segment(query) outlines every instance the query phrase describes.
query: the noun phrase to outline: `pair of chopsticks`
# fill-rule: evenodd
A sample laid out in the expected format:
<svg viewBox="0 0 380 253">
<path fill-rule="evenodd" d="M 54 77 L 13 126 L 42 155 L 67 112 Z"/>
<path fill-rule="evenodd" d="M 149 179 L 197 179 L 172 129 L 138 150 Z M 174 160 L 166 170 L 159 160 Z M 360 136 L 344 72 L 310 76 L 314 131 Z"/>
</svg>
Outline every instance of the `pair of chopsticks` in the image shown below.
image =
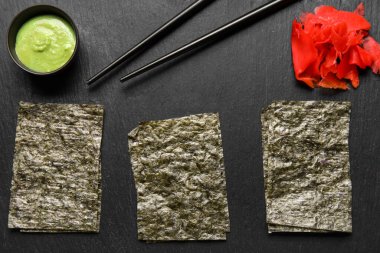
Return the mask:
<svg viewBox="0 0 380 253">
<path fill-rule="evenodd" d="M 257 21 L 274 12 L 277 11 L 290 4 L 301 0 L 274 0 L 257 8 L 234 20 L 210 32 L 175 50 L 165 55 L 130 73 L 120 79 L 121 82 L 124 82 L 161 65 L 190 51 L 201 46 L 221 38 L 226 35 L 252 22 Z M 198 0 L 184 10 L 166 23 L 146 38 L 102 70 L 87 81 L 88 86 L 92 84 L 122 63 L 141 52 L 164 34 L 172 29 L 180 23 L 184 21 L 204 7 L 213 0 Z"/>
</svg>

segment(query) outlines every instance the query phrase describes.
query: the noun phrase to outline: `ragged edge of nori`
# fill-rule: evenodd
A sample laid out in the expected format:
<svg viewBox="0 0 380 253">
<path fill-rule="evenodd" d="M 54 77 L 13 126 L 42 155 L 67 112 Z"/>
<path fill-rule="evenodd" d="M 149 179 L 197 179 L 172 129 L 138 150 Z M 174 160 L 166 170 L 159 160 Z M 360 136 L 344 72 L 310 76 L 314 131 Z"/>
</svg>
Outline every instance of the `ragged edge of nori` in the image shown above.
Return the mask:
<svg viewBox="0 0 380 253">
<path fill-rule="evenodd" d="M 308 233 L 306 232 L 313 233 L 332 233 L 333 231 L 324 230 L 308 228 L 298 227 L 289 226 L 272 224 L 268 224 L 268 233 L 287 233 L 291 232 L 304 233 Z"/>
<path fill-rule="evenodd" d="M 102 151 L 103 138 L 104 118 L 104 108 L 102 105 L 102 119 L 100 129 L 101 127 L 101 136 L 99 149 L 98 160 L 98 185 L 98 207 L 97 220 L 94 231 L 93 232 L 99 233 L 100 231 L 100 225 L 102 201 L 102 157 L 101 153 L 102 155 L 101 149 Z"/>
<path fill-rule="evenodd" d="M 95 234 L 99 233 L 99 231 L 91 230 L 57 230 L 49 229 L 45 230 L 41 229 L 42 230 L 36 229 L 20 229 L 18 230 L 22 233 L 53 233 L 57 234 L 62 233 L 88 233 Z"/>
<path fill-rule="evenodd" d="M 21 125 L 19 124 L 21 121 L 22 114 L 20 114 L 21 107 L 23 102 L 19 102 L 17 119 L 16 126 L 16 131 L 15 135 L 16 135 L 15 139 L 16 139 L 15 143 L 15 147 L 13 157 L 13 164 L 12 169 L 13 173 L 12 178 L 10 192 L 11 195 L 9 203 L 9 212 L 17 207 L 14 201 L 12 201 L 14 192 L 16 187 L 15 176 L 15 175 L 19 173 L 18 167 L 14 166 L 14 165 L 16 161 L 16 154 L 17 152 L 16 147 L 17 139 L 17 135 L 21 130 Z M 16 227 L 12 222 L 9 213 L 8 217 L 8 228 L 13 229 L 17 228 Z"/>
</svg>

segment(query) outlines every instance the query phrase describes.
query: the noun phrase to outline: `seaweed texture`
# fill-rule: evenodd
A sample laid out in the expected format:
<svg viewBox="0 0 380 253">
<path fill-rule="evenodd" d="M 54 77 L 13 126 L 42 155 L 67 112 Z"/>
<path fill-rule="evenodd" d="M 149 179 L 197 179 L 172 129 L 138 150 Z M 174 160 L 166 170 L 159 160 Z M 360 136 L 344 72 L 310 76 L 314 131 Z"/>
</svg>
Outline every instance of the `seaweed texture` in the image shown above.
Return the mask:
<svg viewBox="0 0 380 253">
<path fill-rule="evenodd" d="M 348 144 L 350 113 L 350 102 L 318 101 L 281 101 L 273 103 L 263 111 L 262 116 L 263 157 L 265 190 L 268 232 L 352 232 L 351 209 L 351 184 L 349 168 L 349 148 Z"/>
<path fill-rule="evenodd" d="M 137 213 L 138 239 L 147 241 L 188 240 L 225 240 L 230 227 L 226 188 L 225 173 L 221 135 L 218 114 L 210 114 L 190 115 L 180 118 L 140 123 L 140 125 L 129 133 L 129 149 L 137 194 Z"/>
<path fill-rule="evenodd" d="M 101 200 L 101 170 L 100 155 L 103 121 L 103 107 L 99 105 L 51 104 L 36 104 L 20 102 L 16 135 L 10 203 L 8 224 L 8 228 L 18 228 L 22 232 L 99 232 Z"/>
</svg>

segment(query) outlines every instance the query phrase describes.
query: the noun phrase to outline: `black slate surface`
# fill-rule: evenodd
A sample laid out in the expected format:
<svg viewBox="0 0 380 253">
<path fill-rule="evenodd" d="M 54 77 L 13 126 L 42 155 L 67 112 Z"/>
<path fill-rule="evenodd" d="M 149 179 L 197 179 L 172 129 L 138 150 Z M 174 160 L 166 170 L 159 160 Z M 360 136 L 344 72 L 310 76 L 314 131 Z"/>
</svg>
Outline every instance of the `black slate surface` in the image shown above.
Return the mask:
<svg viewBox="0 0 380 253">
<path fill-rule="evenodd" d="M 325 90 L 309 90 L 295 81 L 292 68 L 290 44 L 291 21 L 304 10 L 311 11 L 317 4 L 332 4 L 341 9 L 353 10 L 360 1 L 354 0 L 305 0 L 277 13 L 210 47 L 161 67 L 157 70 L 124 84 L 120 84 L 118 80 L 123 74 L 264 3 L 267 0 L 218 0 L 180 27 L 133 62 L 125 66 L 91 89 L 86 88 L 85 80 L 95 73 L 168 19 L 190 4 L 191 0 L 154 0 L 62 1 L 0 0 L 0 7 L 0 181 L 0 252 L 379 252 L 380 248 L 380 120 L 380 78 L 367 71 L 362 72 L 360 89 L 343 92 Z M 278 235 L 268 235 L 266 230 L 264 200 L 260 119 L 260 110 L 274 100 L 348 100 L 352 102 L 350 154 L 353 189 L 353 235 L 284 234 Z M 102 150 L 102 165 L 103 187 L 101 229 L 100 234 L 27 234 L 11 231 L 7 228 L 7 221 L 17 112 L 19 100 L 33 102 L 84 103 L 91 102 L 105 104 L 105 121 Z M 136 197 L 127 147 L 127 133 L 141 121 L 163 119 L 205 112 L 220 112 L 231 223 L 231 231 L 226 242 L 198 242 L 146 244 L 137 240 L 136 225 Z M 75 64 L 63 75 L 47 79 L 33 77 L 21 71 L 12 61 L 6 49 L 6 32 L 12 18 L 23 9 L 36 3 L 47 3 L 60 7 L 69 13 L 76 23 L 80 32 L 80 51 Z M 372 35 L 380 41 L 379 18 L 380 5 L 378 1 L 365 0 L 366 16 L 373 25 Z"/>
</svg>

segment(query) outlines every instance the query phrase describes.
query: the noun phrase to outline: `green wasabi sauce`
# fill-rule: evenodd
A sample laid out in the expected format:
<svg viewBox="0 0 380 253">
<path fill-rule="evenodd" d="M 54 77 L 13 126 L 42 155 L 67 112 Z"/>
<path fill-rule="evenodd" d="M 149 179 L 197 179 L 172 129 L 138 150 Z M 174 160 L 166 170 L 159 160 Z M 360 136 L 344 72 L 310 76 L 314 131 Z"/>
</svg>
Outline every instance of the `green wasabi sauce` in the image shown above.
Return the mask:
<svg viewBox="0 0 380 253">
<path fill-rule="evenodd" d="M 58 69 L 68 62 L 72 55 L 73 55 L 76 43 L 76 37 L 73 28 L 63 19 L 57 16 L 51 15 L 41 15 L 28 20 L 20 29 L 17 34 L 15 51 L 20 61 L 27 67 L 33 71 L 47 73 Z"/>
</svg>

